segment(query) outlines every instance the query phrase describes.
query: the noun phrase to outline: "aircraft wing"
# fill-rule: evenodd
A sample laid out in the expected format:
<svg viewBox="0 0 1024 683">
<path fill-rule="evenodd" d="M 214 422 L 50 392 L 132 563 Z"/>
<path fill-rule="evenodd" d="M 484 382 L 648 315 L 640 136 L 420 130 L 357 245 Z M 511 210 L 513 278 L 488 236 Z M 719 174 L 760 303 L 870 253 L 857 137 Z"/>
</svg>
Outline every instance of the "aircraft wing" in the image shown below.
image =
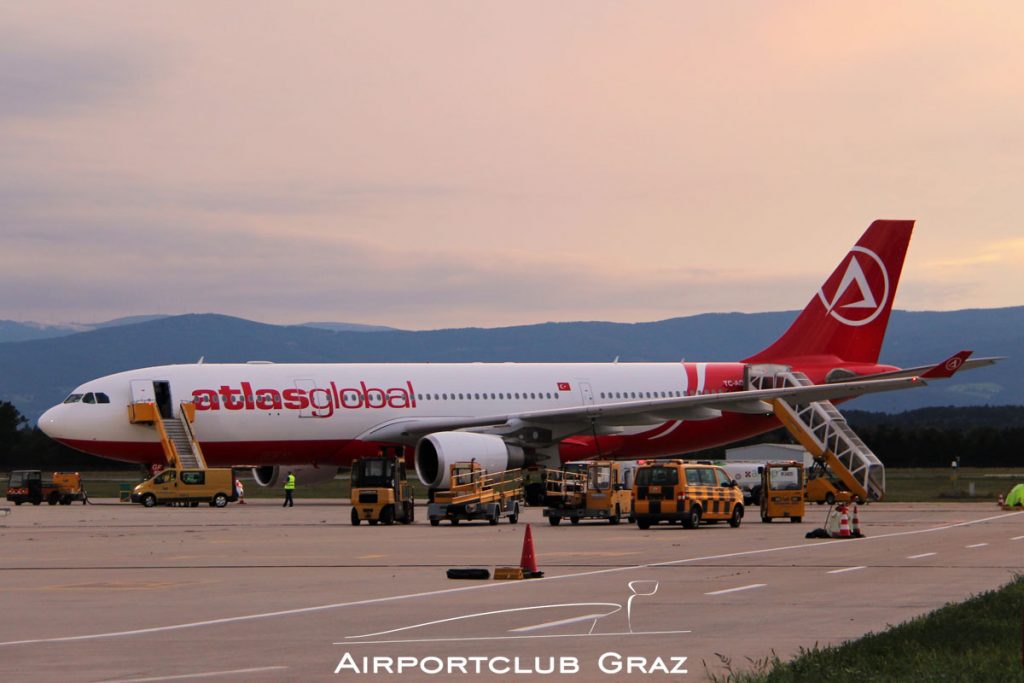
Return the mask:
<svg viewBox="0 0 1024 683">
<path fill-rule="evenodd" d="M 585 405 L 556 409 L 500 414 L 482 417 L 422 418 L 402 418 L 384 423 L 364 432 L 359 438 L 365 440 L 410 442 L 432 432 L 504 426 L 542 426 L 580 424 L 582 430 L 593 424 L 605 426 L 652 425 L 671 420 L 706 419 L 717 417 L 723 412 L 760 414 L 773 412 L 769 401 L 779 398 L 798 403 L 825 400 L 844 400 L 867 394 L 926 386 L 926 382 L 918 377 L 909 377 L 850 382 L 697 395 L 674 398 L 641 400 Z"/>
<path fill-rule="evenodd" d="M 936 364 L 907 368 L 889 372 L 870 375 L 843 377 L 835 379 L 830 383 L 854 383 L 871 380 L 912 377 L 921 377 L 925 379 L 940 379 L 947 378 L 958 372 L 993 365 L 1006 357 L 969 358 L 971 351 L 962 351 Z"/>
</svg>

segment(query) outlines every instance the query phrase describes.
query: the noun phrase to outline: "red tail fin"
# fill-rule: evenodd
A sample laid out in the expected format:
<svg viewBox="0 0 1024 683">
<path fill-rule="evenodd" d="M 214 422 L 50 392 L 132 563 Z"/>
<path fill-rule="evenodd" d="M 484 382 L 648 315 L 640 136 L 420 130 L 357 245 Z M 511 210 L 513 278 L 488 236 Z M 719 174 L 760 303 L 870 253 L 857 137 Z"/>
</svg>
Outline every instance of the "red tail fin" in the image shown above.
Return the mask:
<svg viewBox="0 0 1024 683">
<path fill-rule="evenodd" d="M 873 363 L 877 362 L 914 223 L 902 220 L 875 220 L 819 290 L 788 330 L 768 348 L 746 360 L 755 363 L 778 362 L 809 356 L 834 356 L 846 361 Z"/>
</svg>

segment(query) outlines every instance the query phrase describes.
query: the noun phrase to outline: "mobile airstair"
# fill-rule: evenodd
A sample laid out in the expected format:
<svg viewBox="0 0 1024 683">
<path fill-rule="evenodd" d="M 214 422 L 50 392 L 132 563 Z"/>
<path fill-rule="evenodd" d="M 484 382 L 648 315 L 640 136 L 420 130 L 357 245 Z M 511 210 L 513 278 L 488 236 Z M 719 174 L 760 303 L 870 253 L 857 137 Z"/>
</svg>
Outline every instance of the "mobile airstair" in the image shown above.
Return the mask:
<svg viewBox="0 0 1024 683">
<path fill-rule="evenodd" d="M 885 489 L 885 469 L 883 464 L 850 427 L 838 409 L 829 401 L 813 401 L 802 404 L 777 398 L 771 401 L 775 414 L 791 434 L 811 455 L 817 463 L 825 468 L 845 485 L 853 495 L 863 501 L 883 499 Z M 756 389 L 809 386 L 814 385 L 807 376 L 783 366 L 747 366 L 747 386 Z"/>
<path fill-rule="evenodd" d="M 150 424 L 155 428 L 160 438 L 164 454 L 169 466 L 175 469 L 206 469 L 207 467 L 202 451 L 193 431 L 193 424 L 195 416 L 195 405 L 191 402 L 182 402 L 177 416 L 167 418 L 162 416 L 157 403 L 150 401 L 141 401 L 129 404 L 129 421 L 134 424 Z"/>
</svg>

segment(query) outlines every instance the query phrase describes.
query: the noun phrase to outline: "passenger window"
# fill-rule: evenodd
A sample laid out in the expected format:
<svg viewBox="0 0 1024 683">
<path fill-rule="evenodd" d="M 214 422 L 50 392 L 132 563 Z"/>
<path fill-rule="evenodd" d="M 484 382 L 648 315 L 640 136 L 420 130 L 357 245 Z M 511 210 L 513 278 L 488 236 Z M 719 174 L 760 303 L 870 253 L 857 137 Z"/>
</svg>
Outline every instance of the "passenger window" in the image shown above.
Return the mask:
<svg viewBox="0 0 1024 683">
<path fill-rule="evenodd" d="M 181 479 L 182 483 L 188 485 L 200 485 L 204 483 L 205 479 L 205 472 L 183 472 Z"/>
<path fill-rule="evenodd" d="M 711 486 L 715 486 L 716 484 L 715 476 L 713 470 L 710 468 L 704 468 L 699 470 L 702 485 Z"/>
<path fill-rule="evenodd" d="M 693 486 L 701 484 L 700 470 L 696 469 L 686 468 L 686 479 L 687 485 Z"/>
<path fill-rule="evenodd" d="M 725 471 L 717 468 L 713 470 L 717 481 L 717 485 L 722 486 L 728 486 L 731 480 Z"/>
</svg>

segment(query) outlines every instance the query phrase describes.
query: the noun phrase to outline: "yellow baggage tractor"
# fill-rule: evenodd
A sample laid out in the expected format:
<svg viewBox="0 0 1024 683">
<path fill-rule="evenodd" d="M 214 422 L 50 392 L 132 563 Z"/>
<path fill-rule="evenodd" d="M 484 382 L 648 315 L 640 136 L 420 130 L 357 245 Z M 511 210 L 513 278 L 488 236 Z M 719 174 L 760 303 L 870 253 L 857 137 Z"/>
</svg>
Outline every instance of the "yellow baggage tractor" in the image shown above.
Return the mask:
<svg viewBox="0 0 1024 683">
<path fill-rule="evenodd" d="M 805 512 L 804 487 L 804 469 L 801 463 L 793 462 L 781 462 L 766 463 L 762 472 L 761 517 L 762 522 L 769 523 L 774 519 L 787 518 L 794 523 L 801 522 Z"/>
</svg>

